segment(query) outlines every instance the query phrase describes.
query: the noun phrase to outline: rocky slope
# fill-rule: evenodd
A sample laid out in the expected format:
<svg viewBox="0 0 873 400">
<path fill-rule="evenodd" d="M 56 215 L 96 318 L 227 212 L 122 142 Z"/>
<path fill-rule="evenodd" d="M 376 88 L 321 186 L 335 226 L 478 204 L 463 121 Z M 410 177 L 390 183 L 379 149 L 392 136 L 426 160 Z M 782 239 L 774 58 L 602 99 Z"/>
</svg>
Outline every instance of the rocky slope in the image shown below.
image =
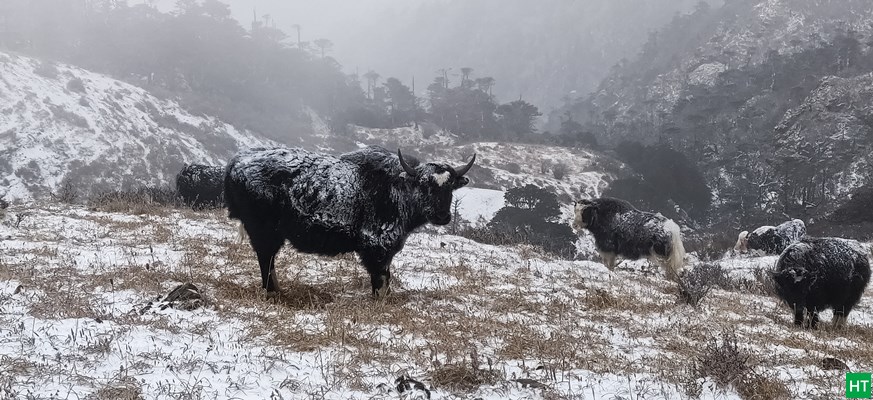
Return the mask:
<svg viewBox="0 0 873 400">
<path fill-rule="evenodd" d="M 717 8 L 700 7 L 691 15 L 677 19 L 652 38 L 636 60 L 618 65 L 594 94 L 568 103 L 563 110 L 596 136 L 600 143 L 608 147 L 627 141 L 668 144 L 687 155 L 703 171 L 713 195 L 712 218 L 740 225 L 793 216 L 812 219 L 828 211 L 819 207 L 827 203 L 832 208 L 846 199 L 846 194 L 865 184 L 871 157 L 863 138 L 869 128 L 864 121 L 865 75 L 873 70 L 873 51 L 867 38 L 873 30 L 868 22 L 873 16 L 873 3 L 864 1 L 764 0 L 732 0 Z M 550 122 L 553 127 L 565 116 L 556 112 Z M 856 78 L 857 90 L 848 89 Z"/>
<path fill-rule="evenodd" d="M 776 129 L 776 164 L 784 176 L 794 178 L 789 184 L 795 189 L 790 192 L 790 199 L 796 204 L 806 204 L 813 199 L 829 196 L 845 199 L 855 190 L 869 185 L 873 172 L 873 91 L 873 73 L 868 73 L 853 78 L 825 77 L 820 85 L 804 100 L 803 104 L 788 111 Z M 833 204 L 822 204 L 818 211 L 826 215 L 835 208 Z"/>
</svg>

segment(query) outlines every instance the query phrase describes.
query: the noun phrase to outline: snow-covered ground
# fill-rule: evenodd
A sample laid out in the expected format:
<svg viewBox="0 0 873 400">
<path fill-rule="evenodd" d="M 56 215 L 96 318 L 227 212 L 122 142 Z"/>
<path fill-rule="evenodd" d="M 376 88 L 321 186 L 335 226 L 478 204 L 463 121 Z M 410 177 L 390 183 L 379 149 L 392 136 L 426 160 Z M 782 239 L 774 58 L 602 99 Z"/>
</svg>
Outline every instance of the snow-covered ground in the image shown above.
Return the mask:
<svg viewBox="0 0 873 400">
<path fill-rule="evenodd" d="M 869 293 L 850 316 L 847 331 L 804 331 L 793 328 L 790 312 L 775 299 L 755 289 L 755 270 L 772 267 L 775 258 L 731 257 L 718 262 L 739 280 L 748 280 L 747 289 L 715 290 L 696 309 L 677 301 L 676 286 L 642 261 L 624 263 L 612 274 L 597 262 L 553 260 L 528 247 L 495 247 L 448 235 L 414 234 L 393 262 L 393 292 L 385 302 L 370 299 L 368 278 L 354 256 L 330 258 L 298 254 L 286 248 L 278 258 L 280 296 L 261 294 L 256 262 L 248 245 L 239 243 L 235 226 L 221 211 L 202 213 L 159 209 L 154 214 L 126 215 L 51 204 L 37 207 L 12 206 L 0 224 L 0 398 L 106 398 L 385 399 L 416 398 L 396 393 L 395 379 L 405 373 L 425 384 L 434 399 L 683 399 L 699 390 L 701 398 L 724 399 L 748 397 L 749 389 L 765 396 L 787 390 L 790 398 L 841 398 L 844 373 L 819 368 L 822 357 L 837 357 L 859 372 L 873 370 L 873 352 L 870 348 L 873 306 Z M 707 356 L 706 345 L 727 328 L 735 329 L 741 349 L 751 355 L 748 364 L 757 380 L 743 380 L 719 389 L 712 379 L 694 376 L 694 362 Z M 158 300 L 182 281 L 196 284 L 205 298 L 205 306 L 189 311 L 163 306 Z M 487 203 L 497 195 L 473 191 Z M 494 207 L 467 209 L 480 215 Z"/>
<path fill-rule="evenodd" d="M 474 225 L 478 225 L 489 222 L 494 216 L 505 204 L 504 191 L 498 190 L 465 187 L 456 191 L 454 195 L 459 202 L 459 213 L 462 218 Z"/>
</svg>

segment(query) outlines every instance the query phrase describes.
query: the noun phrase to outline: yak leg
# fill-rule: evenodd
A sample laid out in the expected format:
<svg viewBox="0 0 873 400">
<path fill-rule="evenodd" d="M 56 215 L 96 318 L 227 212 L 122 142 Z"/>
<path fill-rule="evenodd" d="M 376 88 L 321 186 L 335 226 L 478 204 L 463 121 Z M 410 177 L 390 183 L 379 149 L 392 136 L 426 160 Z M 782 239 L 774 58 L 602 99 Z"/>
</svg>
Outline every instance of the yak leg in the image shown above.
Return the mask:
<svg viewBox="0 0 873 400">
<path fill-rule="evenodd" d="M 278 283 L 275 268 L 275 258 L 279 250 L 284 243 L 284 238 L 274 231 L 272 235 L 268 235 L 253 234 L 249 232 L 250 240 L 253 248 L 256 252 L 261 272 L 262 282 L 262 288 L 264 288 L 269 292 L 273 292 L 278 290 Z"/>
<path fill-rule="evenodd" d="M 845 307 L 841 307 L 839 308 L 835 307 L 833 311 L 833 328 L 838 329 L 845 328 L 847 316 L 851 308 Z"/>
<path fill-rule="evenodd" d="M 375 250 L 373 251 L 364 251 L 358 254 L 360 255 L 364 266 L 370 275 L 371 279 L 372 291 L 373 296 L 377 298 L 383 298 L 390 293 L 390 264 L 394 255 L 389 255 L 383 250 Z"/>
<path fill-rule="evenodd" d="M 818 324 L 819 320 L 819 314 L 817 310 L 812 308 L 807 307 L 807 314 L 809 318 L 809 326 L 807 326 L 811 329 L 817 329 Z"/>
<path fill-rule="evenodd" d="M 795 304 L 794 311 L 794 325 L 799 327 L 803 326 L 804 319 L 805 315 L 805 308 L 804 306 L 799 304 Z"/>
</svg>

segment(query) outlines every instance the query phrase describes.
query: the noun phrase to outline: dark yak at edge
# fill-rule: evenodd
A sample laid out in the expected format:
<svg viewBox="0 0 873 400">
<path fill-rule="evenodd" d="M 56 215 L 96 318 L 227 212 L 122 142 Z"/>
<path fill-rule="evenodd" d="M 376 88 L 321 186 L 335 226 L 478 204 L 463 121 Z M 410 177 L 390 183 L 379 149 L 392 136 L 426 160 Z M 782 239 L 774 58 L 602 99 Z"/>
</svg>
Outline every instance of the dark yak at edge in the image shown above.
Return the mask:
<svg viewBox="0 0 873 400">
<path fill-rule="evenodd" d="M 778 297 L 794 311 L 794 325 L 816 329 L 819 319 L 818 312 L 828 308 L 833 308 L 833 323 L 835 327 L 843 326 L 850 311 L 858 304 L 869 281 L 871 272 L 868 253 L 857 241 L 838 238 L 805 238 L 788 246 L 781 254 L 772 275 Z M 806 315 L 808 320 L 804 322 Z"/>
<path fill-rule="evenodd" d="M 186 205 L 191 207 L 195 210 L 220 207 L 224 203 L 223 196 L 223 189 L 224 167 L 196 164 L 189 164 L 184 166 L 176 176 L 176 191 L 181 201 Z"/>
</svg>

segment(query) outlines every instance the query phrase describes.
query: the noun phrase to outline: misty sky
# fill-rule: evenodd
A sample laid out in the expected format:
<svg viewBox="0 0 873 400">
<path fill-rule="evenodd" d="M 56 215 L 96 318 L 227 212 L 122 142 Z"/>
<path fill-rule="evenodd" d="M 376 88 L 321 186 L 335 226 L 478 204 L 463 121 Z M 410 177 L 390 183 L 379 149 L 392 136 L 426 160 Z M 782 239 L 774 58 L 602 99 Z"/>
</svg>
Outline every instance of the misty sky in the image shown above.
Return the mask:
<svg viewBox="0 0 873 400">
<path fill-rule="evenodd" d="M 297 34 L 293 27 L 296 23 L 301 26 L 301 40 L 310 41 L 320 38 L 327 38 L 335 44 L 332 53 L 348 72 L 354 72 L 357 67 L 364 74 L 369 68 L 365 50 L 361 49 L 361 36 L 372 32 L 372 28 L 391 23 L 392 19 L 418 5 L 430 0 L 247 0 L 220 0 L 230 6 L 234 16 L 247 29 L 255 15 L 262 21 L 267 14 L 276 26 L 292 37 Z M 158 0 L 157 4 L 162 11 L 171 11 L 175 6 L 176 0 Z"/>
<path fill-rule="evenodd" d="M 362 75 L 373 69 L 383 78 L 396 77 L 422 95 L 442 67 L 448 69 L 450 82 L 458 82 L 461 67 L 473 68 L 472 78 L 489 76 L 497 79 L 494 93 L 500 101 L 523 98 L 534 103 L 545 112 L 561 104 L 563 97 L 587 94 L 604 77 L 609 68 L 623 57 L 632 57 L 644 42 L 649 31 L 660 28 L 677 12 L 690 10 L 698 0 L 601 0 L 581 2 L 574 0 L 552 0 L 542 7 L 519 0 L 219 0 L 229 5 L 234 17 L 247 29 L 255 16 L 262 22 L 269 16 L 270 24 L 284 31 L 292 41 L 296 39 L 295 23 L 301 25 L 301 40 L 308 42 L 322 38 L 330 39 L 334 46 L 327 52 L 341 64 L 345 72 Z M 177 0 L 155 0 L 162 11 L 173 11 Z M 612 23 L 617 17 L 633 22 L 631 26 Z"/>
</svg>

